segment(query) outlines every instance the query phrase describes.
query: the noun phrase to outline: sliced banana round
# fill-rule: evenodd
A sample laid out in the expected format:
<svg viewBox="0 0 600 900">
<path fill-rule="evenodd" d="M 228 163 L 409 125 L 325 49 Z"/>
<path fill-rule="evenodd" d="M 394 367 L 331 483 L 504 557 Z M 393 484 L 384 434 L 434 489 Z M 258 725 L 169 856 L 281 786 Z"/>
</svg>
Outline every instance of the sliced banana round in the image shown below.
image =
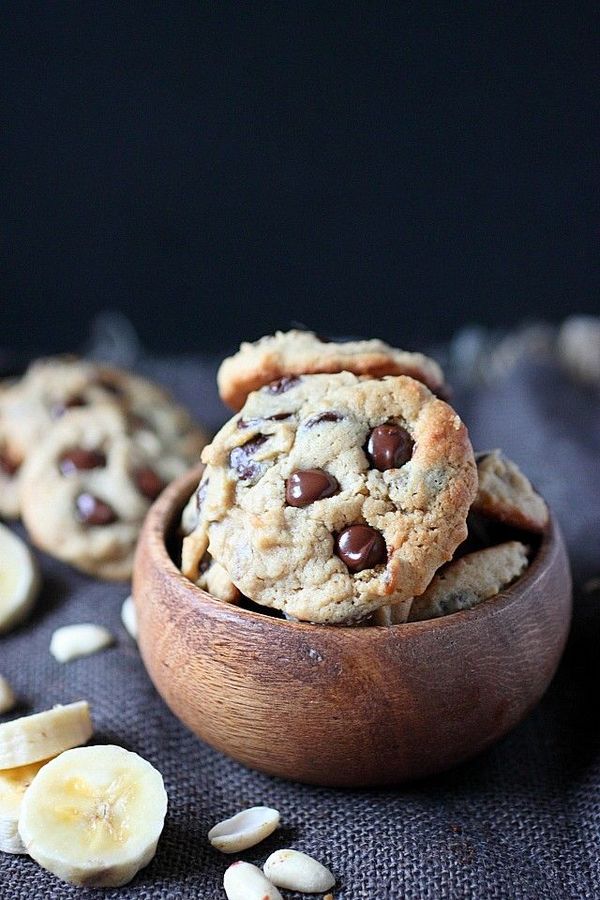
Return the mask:
<svg viewBox="0 0 600 900">
<path fill-rule="evenodd" d="M 0 634 L 5 633 L 22 622 L 30 612 L 35 602 L 41 584 L 37 564 L 29 548 L 18 536 L 5 526 L 0 523 Z"/>
<path fill-rule="evenodd" d="M 93 733 L 93 727 L 88 703 L 84 700 L 64 706 L 58 706 L 46 711 L 0 724 L 0 770 L 16 768 L 55 756 L 70 748 L 77 747 L 87 742 Z"/>
<path fill-rule="evenodd" d="M 8 712 L 12 710 L 16 704 L 17 700 L 16 696 L 10 684 L 4 676 L 0 675 L 0 715 Z"/>
<path fill-rule="evenodd" d="M 18 821 L 24 793 L 37 773 L 48 762 L 44 760 L 27 766 L 0 771 L 0 851 L 16 854 L 23 854 L 27 852 L 18 832 Z"/>
<path fill-rule="evenodd" d="M 107 648 L 114 643 L 114 637 L 105 627 L 89 623 L 83 623 L 59 627 L 53 634 L 50 643 L 50 652 L 59 663 L 66 663 L 81 657 L 88 656 Z"/>
<path fill-rule="evenodd" d="M 167 796 L 161 774 L 143 758 L 120 747 L 107 745 L 79 748 L 65 752 L 42 768 L 24 794 L 19 821 L 19 833 L 28 853 L 43 867 L 66 882 L 89 887 L 117 887 L 126 884 L 154 857 L 167 809 Z"/>
</svg>

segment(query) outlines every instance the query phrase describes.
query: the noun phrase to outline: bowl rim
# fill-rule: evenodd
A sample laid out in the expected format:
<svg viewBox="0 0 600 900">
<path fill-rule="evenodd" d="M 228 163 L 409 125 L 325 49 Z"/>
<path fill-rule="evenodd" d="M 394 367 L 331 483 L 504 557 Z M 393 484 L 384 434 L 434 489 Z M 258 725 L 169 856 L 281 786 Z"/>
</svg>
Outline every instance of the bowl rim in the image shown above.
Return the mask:
<svg viewBox="0 0 600 900">
<path fill-rule="evenodd" d="M 437 629 L 451 629 L 494 613 L 498 614 L 519 601 L 524 594 L 532 590 L 547 570 L 549 561 L 561 542 L 559 525 L 550 509 L 547 528 L 540 534 L 541 540 L 537 552 L 523 575 L 507 588 L 471 608 L 427 620 L 388 625 L 373 625 L 362 627 L 354 625 L 335 625 L 294 621 L 267 615 L 223 602 L 197 586 L 180 571 L 168 551 L 165 536 L 171 530 L 200 479 L 204 466 L 200 465 L 189 470 L 167 486 L 148 511 L 140 542 L 147 542 L 152 561 L 170 580 L 179 584 L 194 601 L 220 617 L 257 623 L 264 627 L 285 628 L 312 634 L 322 632 L 344 634 L 350 632 L 355 640 L 365 635 L 365 640 L 392 634 L 399 638 Z"/>
</svg>

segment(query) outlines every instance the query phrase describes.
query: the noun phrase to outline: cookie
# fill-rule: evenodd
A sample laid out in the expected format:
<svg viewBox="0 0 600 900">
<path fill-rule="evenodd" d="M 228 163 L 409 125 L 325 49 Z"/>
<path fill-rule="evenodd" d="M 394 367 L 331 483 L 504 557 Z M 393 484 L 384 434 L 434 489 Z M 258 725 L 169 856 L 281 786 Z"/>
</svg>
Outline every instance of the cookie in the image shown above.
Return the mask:
<svg viewBox="0 0 600 900">
<path fill-rule="evenodd" d="M 192 496 L 183 511 L 181 521 L 181 532 L 184 536 L 193 535 L 184 545 L 182 560 L 182 570 L 196 585 L 218 599 L 230 603 L 237 603 L 242 596 L 231 580 L 224 568 L 214 561 L 206 550 L 206 545 L 199 550 L 197 543 L 198 539 L 202 542 L 202 529 L 198 528 L 201 500 L 204 494 L 204 481 L 201 481 L 198 489 Z"/>
<path fill-rule="evenodd" d="M 242 407 L 250 393 L 278 379 L 306 374 L 350 372 L 357 375 L 380 377 L 387 375 L 408 375 L 424 383 L 435 393 L 445 396 L 444 375 L 435 361 L 421 354 L 396 349 L 377 339 L 335 343 L 324 341 L 310 331 L 291 330 L 264 337 L 254 343 L 242 343 L 239 352 L 222 362 L 217 378 L 220 395 L 224 402 L 236 411 Z"/>
<path fill-rule="evenodd" d="M 472 508 L 474 512 L 514 527 L 535 532 L 543 532 L 549 521 L 548 509 L 544 501 L 535 491 L 529 481 L 516 464 L 503 455 L 499 449 L 488 452 L 476 454 L 479 488 Z"/>
<path fill-rule="evenodd" d="M 202 456 L 207 465 L 200 488 L 198 525 L 184 541 L 183 572 L 193 579 L 206 551 L 226 570 L 236 587 L 253 601 L 304 621 L 341 623 L 359 620 L 381 606 L 399 603 L 424 590 L 434 574 L 466 536 L 466 515 L 477 488 L 476 467 L 467 432 L 456 413 L 420 383 L 406 376 L 363 379 L 347 372 L 333 375 L 307 375 L 269 386 L 251 395 L 240 414 L 225 425 Z"/>
<path fill-rule="evenodd" d="M 0 393 L 0 516 L 17 517 L 19 513 L 19 471 L 29 452 L 68 410 L 80 408 L 94 408 L 102 403 L 116 406 L 130 417 L 131 424 L 139 433 L 141 442 L 146 442 L 152 454 L 160 447 L 167 453 L 181 456 L 191 465 L 198 461 L 207 437 L 195 425 L 186 411 L 174 403 L 168 393 L 152 383 L 120 370 L 71 357 L 55 357 L 39 360 L 31 365 L 24 377 Z"/>
<path fill-rule="evenodd" d="M 116 407 L 106 405 L 91 408 L 71 410 L 60 419 L 27 458 L 21 473 L 21 498 L 23 519 L 32 540 L 38 547 L 88 573 L 107 579 L 128 579 L 131 575 L 133 555 L 141 525 L 149 507 L 166 483 L 186 470 L 187 462 L 178 456 L 151 452 L 130 429 L 128 420 Z"/>
<path fill-rule="evenodd" d="M 452 562 L 434 577 L 425 592 L 414 599 L 408 621 L 415 622 L 444 616 L 461 610 L 470 609 L 482 601 L 490 598 L 506 588 L 522 575 L 528 565 L 527 549 L 525 545 L 517 541 L 511 541 L 499 545 L 474 552 Z"/>
</svg>

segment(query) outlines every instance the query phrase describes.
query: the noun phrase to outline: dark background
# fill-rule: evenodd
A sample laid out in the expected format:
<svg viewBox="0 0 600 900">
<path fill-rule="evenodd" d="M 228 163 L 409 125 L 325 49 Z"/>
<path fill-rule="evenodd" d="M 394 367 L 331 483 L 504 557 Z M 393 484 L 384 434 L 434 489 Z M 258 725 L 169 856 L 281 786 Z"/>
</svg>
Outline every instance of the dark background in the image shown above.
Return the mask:
<svg viewBox="0 0 600 900">
<path fill-rule="evenodd" d="M 21 2 L 2 4 L 2 59 L 5 102 L 0 344 L 22 353 L 76 348 L 86 336 L 93 313 L 104 308 L 120 309 L 131 318 L 146 344 L 153 350 L 220 350 L 297 320 L 324 333 L 376 335 L 411 346 L 430 344 L 467 322 L 506 326 L 525 317 L 557 319 L 570 312 L 598 311 L 597 221 L 598 145 L 596 46 L 597 19 L 592 4 L 248 3 Z"/>
</svg>

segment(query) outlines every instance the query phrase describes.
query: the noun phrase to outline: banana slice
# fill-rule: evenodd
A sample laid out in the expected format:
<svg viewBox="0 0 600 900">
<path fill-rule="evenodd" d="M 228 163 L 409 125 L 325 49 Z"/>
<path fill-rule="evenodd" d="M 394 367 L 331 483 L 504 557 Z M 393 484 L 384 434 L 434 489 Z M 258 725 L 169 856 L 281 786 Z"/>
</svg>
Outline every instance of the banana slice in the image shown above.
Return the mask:
<svg viewBox="0 0 600 900">
<path fill-rule="evenodd" d="M 39 770 L 46 764 L 46 760 L 26 766 L 0 771 L 0 851 L 16 854 L 23 854 L 27 852 L 18 832 L 18 821 L 23 797 L 26 790 Z"/>
<path fill-rule="evenodd" d="M 0 770 L 16 768 L 55 756 L 70 748 L 77 747 L 88 741 L 93 732 L 88 702 L 80 701 L 66 706 L 58 706 L 40 713 L 16 719 L 0 725 Z"/>
<path fill-rule="evenodd" d="M 66 882 L 89 887 L 117 887 L 126 884 L 154 857 L 167 809 L 167 797 L 161 775 L 152 765 L 134 753 L 111 745 L 80 748 L 65 752 L 42 768 L 24 795 L 19 821 L 19 833 L 28 853 L 43 867 Z"/>
<path fill-rule="evenodd" d="M 4 633 L 22 622 L 32 609 L 40 587 L 40 578 L 36 562 L 27 545 L 15 534 L 5 526 L 0 524 L 0 634 Z"/>
</svg>

